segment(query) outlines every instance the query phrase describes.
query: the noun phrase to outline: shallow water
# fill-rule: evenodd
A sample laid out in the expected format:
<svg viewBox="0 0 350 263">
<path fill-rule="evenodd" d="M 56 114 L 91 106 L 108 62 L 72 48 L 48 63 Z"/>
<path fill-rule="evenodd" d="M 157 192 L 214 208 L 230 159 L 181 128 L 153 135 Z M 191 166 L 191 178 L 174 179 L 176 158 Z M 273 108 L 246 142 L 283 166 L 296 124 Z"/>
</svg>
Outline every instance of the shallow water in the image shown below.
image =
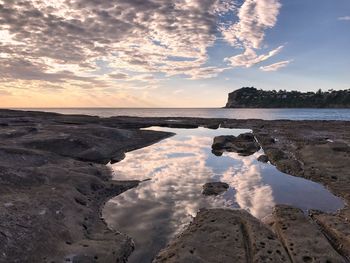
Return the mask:
<svg viewBox="0 0 350 263">
<path fill-rule="evenodd" d="M 211 130 L 203 128 L 193 129 L 177 129 L 153 127 L 149 129 L 175 132 L 176 135 L 151 146 L 128 153 L 124 160 L 111 166 L 114 171 L 114 180 L 126 180 L 135 179 L 139 180 L 152 179 L 142 183 L 136 188 L 130 190 L 110 200 L 106 205 L 103 211 L 103 215 L 109 226 L 129 235 L 135 242 L 136 248 L 128 262 L 150 262 L 160 249 L 164 247 L 173 236 L 181 232 L 196 214 L 199 209 L 205 207 L 219 207 L 242 208 L 261 219 L 271 214 L 273 207 L 277 204 L 287 204 L 302 208 L 305 212 L 309 209 L 316 209 L 327 212 L 334 212 L 343 207 L 343 201 L 332 194 L 321 185 L 305 179 L 291 176 L 278 171 L 273 165 L 258 162 L 257 158 L 263 151 L 247 157 L 240 156 L 235 153 L 225 153 L 219 157 L 211 153 L 211 147 L 214 137 L 220 135 L 238 135 L 250 130 L 234 129 L 225 129 Z M 206 197 L 201 194 L 203 184 L 212 181 L 220 181 L 228 183 L 230 187 L 227 192 L 216 197 Z"/>
<path fill-rule="evenodd" d="M 255 119 L 274 120 L 278 119 L 299 120 L 345 120 L 350 121 L 350 109 L 235 109 L 213 108 L 42 108 L 31 109 L 30 110 L 54 112 L 65 114 L 77 114 L 94 115 L 102 117 L 121 116 L 153 117 L 190 117 L 213 118 L 249 119 Z"/>
</svg>

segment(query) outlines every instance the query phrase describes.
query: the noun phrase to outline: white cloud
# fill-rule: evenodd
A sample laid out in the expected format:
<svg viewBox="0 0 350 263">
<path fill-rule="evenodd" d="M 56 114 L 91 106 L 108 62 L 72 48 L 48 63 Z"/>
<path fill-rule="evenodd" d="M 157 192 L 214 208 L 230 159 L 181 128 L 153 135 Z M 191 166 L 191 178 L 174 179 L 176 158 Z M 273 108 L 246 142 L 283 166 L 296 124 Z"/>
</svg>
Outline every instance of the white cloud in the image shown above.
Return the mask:
<svg viewBox="0 0 350 263">
<path fill-rule="evenodd" d="M 230 62 L 231 66 L 250 67 L 261 62 L 266 60 L 279 53 L 283 46 L 277 48 L 264 55 L 257 55 L 256 50 L 261 49 L 265 36 L 265 31 L 270 28 L 272 28 L 276 25 L 279 12 L 281 5 L 278 0 L 246 0 L 239 9 L 238 14 L 238 22 L 222 28 L 222 34 L 225 40 L 233 46 L 236 47 L 241 47 L 245 50 L 242 54 L 224 59 L 229 62 Z"/>
<path fill-rule="evenodd" d="M 222 30 L 224 38 L 233 46 L 241 45 L 247 48 L 260 48 L 264 39 L 265 35 L 265 30 L 271 28 L 275 26 L 281 5 L 278 0 L 246 0 L 240 8 L 238 14 L 239 21 L 236 23 Z"/>
<path fill-rule="evenodd" d="M 13 95 L 9 92 L 5 90 L 1 89 L 0 90 L 0 96 L 10 96 Z"/>
<path fill-rule="evenodd" d="M 341 17 L 338 17 L 338 20 L 343 21 L 350 21 L 350 16 L 345 16 Z"/>
<path fill-rule="evenodd" d="M 3 1 L 0 11 L 0 50 L 1 56 L 0 71 L 7 72 L 6 77 L 20 78 L 19 74 L 11 77 L 11 72 L 16 72 L 21 64 L 30 64 L 40 65 L 30 72 L 30 78 L 40 79 L 44 75 L 48 78 L 47 73 L 55 81 L 63 81 L 72 77 L 96 77 L 103 66 L 97 65 L 96 61 L 106 61 L 113 72 L 133 71 L 129 76 L 137 74 L 151 74 L 157 72 L 161 72 L 169 76 L 186 73 L 193 79 L 207 77 L 202 73 L 209 71 L 213 73 L 208 76 L 214 76 L 222 70 L 203 66 L 208 61 L 207 48 L 213 45 L 217 38 L 218 18 L 222 15 L 235 9 L 234 2 L 227 0 L 171 0 L 167 1 L 159 0 L 148 1 L 130 0 L 103 0 L 99 1 L 91 0 L 14 0 L 12 1 Z M 62 71 L 70 71 L 70 75 L 57 74 Z M 182 58 L 180 61 L 172 60 L 174 56 Z M 115 74 L 116 79 L 127 77 Z M 23 79 L 29 78 L 22 72 Z"/>
<path fill-rule="evenodd" d="M 287 61 L 283 61 L 272 64 L 271 65 L 263 66 L 260 67 L 260 70 L 267 72 L 276 71 L 289 65 L 292 61 L 293 60 L 285 60 Z"/>
<path fill-rule="evenodd" d="M 174 90 L 173 93 L 173 94 L 178 95 L 176 94 L 180 94 L 184 92 L 184 89 L 176 89 L 178 90 Z"/>
<path fill-rule="evenodd" d="M 271 51 L 266 54 L 258 55 L 257 54 L 252 48 L 247 48 L 244 53 L 239 55 L 228 58 L 224 59 L 229 62 L 231 66 L 236 67 L 244 67 L 248 68 L 267 60 L 272 57 L 280 53 L 283 48 L 283 46 L 281 46 Z"/>
</svg>

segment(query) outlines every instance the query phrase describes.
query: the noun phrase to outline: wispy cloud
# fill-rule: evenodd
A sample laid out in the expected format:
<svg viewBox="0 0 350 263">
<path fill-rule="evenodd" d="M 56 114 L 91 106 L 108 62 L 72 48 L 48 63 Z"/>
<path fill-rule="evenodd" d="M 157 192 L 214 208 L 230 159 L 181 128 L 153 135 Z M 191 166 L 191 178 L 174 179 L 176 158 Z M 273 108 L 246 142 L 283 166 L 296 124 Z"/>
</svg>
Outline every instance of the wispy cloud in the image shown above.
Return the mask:
<svg viewBox="0 0 350 263">
<path fill-rule="evenodd" d="M 246 0 L 239 9 L 238 14 L 239 21 L 222 29 L 223 38 L 234 47 L 242 47 L 245 51 L 241 54 L 236 56 L 225 58 L 226 61 L 230 62 L 231 66 L 251 67 L 252 66 L 266 60 L 271 57 L 279 53 L 283 47 L 283 45 L 263 55 L 257 55 L 256 49 L 257 50 L 261 49 L 265 36 L 265 31 L 270 28 L 272 28 L 276 25 L 279 12 L 281 5 L 278 0 Z"/>
<path fill-rule="evenodd" d="M 13 95 L 9 92 L 5 90 L 0 89 L 0 96 L 10 96 Z"/>
<path fill-rule="evenodd" d="M 262 62 L 280 53 L 283 48 L 283 46 L 281 46 L 271 51 L 266 54 L 258 55 L 257 54 L 252 48 L 247 48 L 244 53 L 230 58 L 224 59 L 227 61 L 234 67 L 248 67 L 246 68 L 252 67 L 252 66 Z"/>
<path fill-rule="evenodd" d="M 343 21 L 350 21 L 350 16 L 345 16 L 341 17 L 338 17 L 338 20 Z"/>
<path fill-rule="evenodd" d="M 260 67 L 260 70 L 267 72 L 278 71 L 278 70 L 287 66 L 293 61 L 291 60 L 285 60 L 287 61 L 283 61 L 272 64 L 271 65 L 263 66 Z"/>
<path fill-rule="evenodd" d="M 239 9 L 238 14 L 239 21 L 229 26 L 225 29 L 223 29 L 223 36 L 230 44 L 235 46 L 239 45 L 248 48 L 260 48 L 264 39 L 265 35 L 265 30 L 271 28 L 275 26 L 281 5 L 278 0 L 246 0 Z"/>
</svg>

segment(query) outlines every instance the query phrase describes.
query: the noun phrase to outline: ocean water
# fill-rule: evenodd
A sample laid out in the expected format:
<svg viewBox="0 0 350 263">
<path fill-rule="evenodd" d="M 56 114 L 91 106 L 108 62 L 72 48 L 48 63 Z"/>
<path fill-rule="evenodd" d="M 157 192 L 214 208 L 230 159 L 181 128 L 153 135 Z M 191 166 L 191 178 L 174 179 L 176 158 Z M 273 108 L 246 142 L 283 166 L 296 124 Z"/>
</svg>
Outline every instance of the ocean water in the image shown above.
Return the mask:
<svg viewBox="0 0 350 263">
<path fill-rule="evenodd" d="M 263 150 L 249 156 L 244 156 L 231 152 L 226 152 L 221 156 L 213 155 L 211 147 L 215 136 L 224 135 L 237 135 L 251 131 L 242 129 L 222 129 L 212 130 L 204 128 L 192 129 L 179 129 L 152 127 L 148 130 L 159 130 L 177 133 L 173 136 L 150 146 L 127 153 L 125 159 L 118 163 L 108 165 L 113 171 L 115 180 L 146 180 L 137 187 L 127 191 L 107 202 L 103 210 L 103 214 L 108 226 L 132 237 L 135 243 L 135 250 L 127 262 L 134 263 L 150 263 L 153 258 L 175 235 L 180 233 L 191 221 L 199 209 L 216 207 L 225 208 L 241 208 L 246 210 L 254 216 L 260 219 L 268 218 L 276 204 L 285 204 L 300 208 L 305 212 L 312 208 L 326 212 L 334 212 L 343 207 L 344 203 L 341 199 L 335 196 L 322 185 L 299 177 L 295 177 L 281 172 L 275 167 L 269 163 L 262 163 L 256 160 L 262 154 Z M 227 183 L 230 187 L 228 191 L 218 196 L 211 196 L 207 197 L 202 195 L 202 187 L 206 182 L 219 181 Z"/>
<path fill-rule="evenodd" d="M 190 117 L 213 118 L 249 119 L 255 119 L 274 120 L 278 119 L 299 120 L 343 120 L 350 121 L 350 109 L 234 109 L 212 108 L 45 108 L 21 109 L 24 110 L 30 110 L 51 112 L 55 112 L 65 114 L 78 114 L 93 115 L 102 117 L 121 116 L 155 117 Z"/>
</svg>

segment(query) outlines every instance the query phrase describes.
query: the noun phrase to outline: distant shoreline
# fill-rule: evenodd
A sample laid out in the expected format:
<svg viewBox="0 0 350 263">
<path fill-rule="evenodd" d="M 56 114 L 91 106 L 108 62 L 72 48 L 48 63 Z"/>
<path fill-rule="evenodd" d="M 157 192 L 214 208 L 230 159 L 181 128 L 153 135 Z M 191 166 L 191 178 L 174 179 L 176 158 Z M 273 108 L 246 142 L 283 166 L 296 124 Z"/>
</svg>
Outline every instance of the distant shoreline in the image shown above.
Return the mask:
<svg viewBox="0 0 350 263">
<path fill-rule="evenodd" d="M 280 90 L 279 91 L 273 90 L 259 90 L 253 87 L 244 87 L 229 93 L 227 102 L 225 108 L 255 108 L 259 109 L 266 108 L 277 108 L 298 109 L 302 108 L 315 109 L 336 109 L 341 108 L 350 109 L 350 90 L 332 90 L 324 92 L 320 90 L 316 92 L 304 92 Z"/>
</svg>

